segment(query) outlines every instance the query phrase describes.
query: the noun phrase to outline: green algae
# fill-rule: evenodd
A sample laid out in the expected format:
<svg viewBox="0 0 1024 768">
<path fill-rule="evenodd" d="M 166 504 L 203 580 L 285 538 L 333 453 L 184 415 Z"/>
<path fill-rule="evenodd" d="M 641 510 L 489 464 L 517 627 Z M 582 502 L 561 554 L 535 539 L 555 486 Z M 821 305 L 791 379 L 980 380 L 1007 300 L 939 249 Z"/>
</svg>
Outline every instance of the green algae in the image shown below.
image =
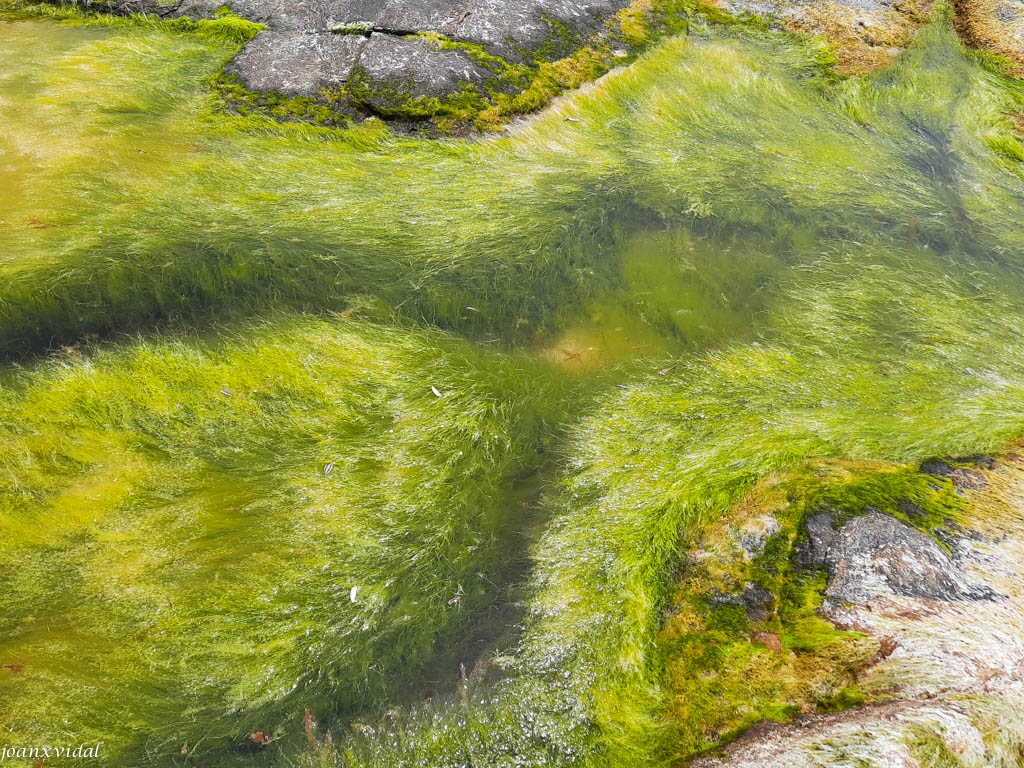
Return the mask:
<svg viewBox="0 0 1024 768">
<path fill-rule="evenodd" d="M 175 342 L 142 344 L 91 358 L 87 366 L 58 362 L 25 376 L 5 390 L 3 511 L 5 613 L 0 657 L 16 656 L 27 671 L 4 682 L 5 726 L 37 742 L 58 730 L 68 708 L 86 707 L 96 668 L 112 670 L 106 692 L 120 722 L 82 722 L 83 736 L 129 745 L 127 756 L 202 739 L 208 750 L 229 734 L 286 732 L 281 719 L 298 711 L 368 710 L 401 696 L 444 654 L 474 654 L 485 616 L 498 621 L 517 567 L 521 570 L 541 459 L 554 437 L 561 396 L 556 379 L 545 388 L 527 364 L 480 354 L 453 340 L 344 322 L 279 321 L 211 346 Z M 76 658 L 75 673 L 62 679 L 60 698 L 46 694 L 67 657 Z M 43 604 L 59 572 L 63 599 Z M 182 727 L 182 715 L 202 723 L 198 732 Z M 134 382 L 131 397 L 117 391 L 124 381 Z"/>
<path fill-rule="evenodd" d="M 658 643 L 682 549 L 766 476 L 813 458 L 907 461 L 988 450 L 1024 434 L 1020 330 L 1021 167 L 998 143 L 1017 141 L 1005 116 L 1020 106 L 1020 86 L 963 53 L 941 17 L 894 67 L 865 80 L 837 82 L 822 65 L 819 46 L 745 26 L 670 39 L 622 71 L 502 137 L 468 142 L 405 142 L 373 123 L 343 132 L 222 113 L 208 86 L 234 44 L 159 26 L 74 27 L 20 22 L 1 26 L 4 191 L 0 195 L 0 349 L 23 364 L 5 366 L 0 397 L 3 407 L 0 662 L 24 667 L 0 678 L 3 724 L 20 737 L 45 738 L 56 729 L 107 740 L 114 764 L 530 765 L 662 765 L 680 753 Z M 833 504 L 897 504 L 906 495 L 944 515 L 950 498 L 898 473 L 896 486 L 863 479 L 821 497 Z M 815 582 L 793 594 L 789 647 L 812 651 L 833 631 L 809 617 Z M 605 349 L 598 363 L 566 377 L 580 345 Z M 718 632 L 749 631 L 745 618 L 722 612 Z M 848 705 L 857 691 L 837 686 L 820 706 Z"/>
<path fill-rule="evenodd" d="M 911 729 L 906 738 L 913 757 L 923 765 L 933 768 L 960 768 L 963 764 L 946 742 L 934 729 L 922 725 Z"/>
<path fill-rule="evenodd" d="M 830 514 L 836 527 L 871 510 L 893 516 L 935 538 L 963 521 L 967 503 L 948 479 L 928 475 L 915 466 L 877 462 L 815 462 L 780 476 L 769 476 L 722 516 L 693 532 L 694 547 L 684 560 L 667 619 L 658 637 L 658 654 L 668 682 L 670 704 L 667 716 L 675 758 L 683 760 L 723 745 L 760 720 L 787 721 L 800 712 L 836 712 L 864 704 L 870 697 L 857 685 L 860 674 L 892 651 L 858 632 L 840 630 L 816 614 L 824 602 L 825 574 L 797 559 L 806 538 L 804 523 L 808 515 Z"/>
</svg>

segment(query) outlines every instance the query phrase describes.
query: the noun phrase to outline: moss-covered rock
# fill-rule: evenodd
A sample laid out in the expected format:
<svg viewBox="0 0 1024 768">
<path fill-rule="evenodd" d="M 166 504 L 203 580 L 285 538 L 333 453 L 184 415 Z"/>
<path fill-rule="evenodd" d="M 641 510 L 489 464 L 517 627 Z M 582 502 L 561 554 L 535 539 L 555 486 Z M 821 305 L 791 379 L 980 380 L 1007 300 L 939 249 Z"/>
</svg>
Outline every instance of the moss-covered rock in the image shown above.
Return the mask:
<svg viewBox="0 0 1024 768">
<path fill-rule="evenodd" d="M 972 458 L 959 461 L 929 460 L 919 468 L 887 465 L 820 464 L 761 484 L 724 518 L 708 527 L 685 567 L 662 638 L 680 758 L 704 752 L 694 763 L 702 766 L 851 765 L 1009 765 L 1024 736 L 1024 723 L 1018 715 L 1024 684 L 1018 673 L 1024 648 L 1016 639 L 1020 634 L 1020 575 L 1024 536 L 1019 511 L 1024 495 L 1024 467 L 1013 453 L 1004 461 Z M 752 583 L 773 595 L 773 610 L 766 616 L 751 611 Z M 908 486 L 928 485 L 931 497 L 910 501 Z M 992 739 L 992 722 L 1002 722 L 998 738 Z M 889 510 L 885 515 L 864 500 L 868 498 Z M 758 722 L 729 747 L 721 747 Z M 798 725 L 781 725 L 796 716 Z"/>
</svg>

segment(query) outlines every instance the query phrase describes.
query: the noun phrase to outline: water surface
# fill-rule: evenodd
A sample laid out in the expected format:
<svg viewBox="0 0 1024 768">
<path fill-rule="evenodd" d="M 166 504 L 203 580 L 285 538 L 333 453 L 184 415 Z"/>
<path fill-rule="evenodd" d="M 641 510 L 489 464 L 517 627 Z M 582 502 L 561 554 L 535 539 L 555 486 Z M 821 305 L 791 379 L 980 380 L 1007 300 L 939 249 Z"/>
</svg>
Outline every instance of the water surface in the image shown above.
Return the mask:
<svg viewBox="0 0 1024 768">
<path fill-rule="evenodd" d="M 841 83 L 823 73 L 812 48 L 789 37 L 711 28 L 667 41 L 632 66 L 499 138 L 444 142 L 401 141 L 371 122 L 345 133 L 225 114 L 207 86 L 236 44 L 153 25 L 70 26 L 49 20 L 0 24 L 0 235 L 0 350 L 8 359 L 0 392 L 0 593 L 0 719 L 12 744 L 104 740 L 110 765 L 407 764 L 660 764 L 672 757 L 653 645 L 679 545 L 765 474 L 816 456 L 902 460 L 987 449 L 1022 435 L 1020 222 L 1024 185 L 1006 113 L 1019 107 L 1020 87 L 976 63 L 938 18 L 893 69 Z"/>
</svg>

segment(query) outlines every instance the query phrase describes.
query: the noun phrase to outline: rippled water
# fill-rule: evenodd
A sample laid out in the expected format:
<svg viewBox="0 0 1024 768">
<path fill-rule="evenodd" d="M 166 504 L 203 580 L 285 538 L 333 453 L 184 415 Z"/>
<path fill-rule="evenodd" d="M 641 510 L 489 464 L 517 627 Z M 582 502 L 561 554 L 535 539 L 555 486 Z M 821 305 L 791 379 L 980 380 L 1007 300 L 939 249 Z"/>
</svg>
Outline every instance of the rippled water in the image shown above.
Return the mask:
<svg viewBox="0 0 1024 768">
<path fill-rule="evenodd" d="M 903 460 L 996 447 L 1024 432 L 1020 355 L 1022 174 L 1007 113 L 1020 107 L 1021 89 L 968 57 L 939 18 L 895 67 L 866 80 L 837 82 L 822 74 L 812 49 L 788 37 L 698 27 L 500 138 L 444 142 L 402 142 L 371 123 L 344 134 L 223 114 L 206 85 L 236 44 L 156 26 L 15 21 L 0 24 L 0 349 L 8 359 L 0 388 L 0 717 L 8 744 L 103 740 L 109 764 L 566 764 L 655 765 L 672 758 L 653 643 L 680 542 L 765 474 L 812 456 Z"/>
</svg>

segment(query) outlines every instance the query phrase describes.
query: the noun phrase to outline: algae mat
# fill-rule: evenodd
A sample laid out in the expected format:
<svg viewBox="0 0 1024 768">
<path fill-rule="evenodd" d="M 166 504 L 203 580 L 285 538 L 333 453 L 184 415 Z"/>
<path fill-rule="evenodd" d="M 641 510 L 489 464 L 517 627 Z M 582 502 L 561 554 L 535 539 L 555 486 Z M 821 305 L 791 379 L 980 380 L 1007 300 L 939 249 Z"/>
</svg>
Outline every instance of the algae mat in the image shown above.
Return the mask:
<svg viewBox="0 0 1024 768">
<path fill-rule="evenodd" d="M 240 45 L 229 24 L 187 29 L 132 20 L 81 24 L 14 17 L 0 25 L 0 349 L 6 362 L 0 375 L 0 747 L 98 744 L 108 765 L 666 765 L 680 759 L 657 642 L 681 549 L 765 476 L 812 459 L 905 461 L 986 450 L 1023 436 L 1024 152 L 1011 117 L 1023 111 L 1021 85 L 960 46 L 941 12 L 894 65 L 865 79 L 837 79 L 818 44 L 751 26 L 707 27 L 694 18 L 689 36 L 668 39 L 633 64 L 497 138 L 443 142 L 401 141 L 372 120 L 344 133 L 225 113 L 208 83 Z"/>
</svg>

